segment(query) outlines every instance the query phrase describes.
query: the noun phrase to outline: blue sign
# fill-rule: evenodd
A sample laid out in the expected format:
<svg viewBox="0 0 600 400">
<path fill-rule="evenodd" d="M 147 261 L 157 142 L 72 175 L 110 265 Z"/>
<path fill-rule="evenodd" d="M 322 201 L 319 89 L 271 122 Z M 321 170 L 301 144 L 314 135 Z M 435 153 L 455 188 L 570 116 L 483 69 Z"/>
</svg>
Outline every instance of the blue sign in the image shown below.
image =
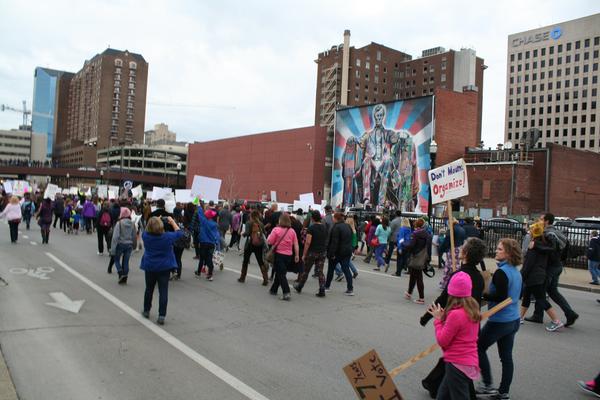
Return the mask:
<svg viewBox="0 0 600 400">
<path fill-rule="evenodd" d="M 562 33 L 562 31 L 560 27 L 554 27 L 550 33 L 551 38 L 555 40 L 559 39 L 561 37 Z"/>
</svg>

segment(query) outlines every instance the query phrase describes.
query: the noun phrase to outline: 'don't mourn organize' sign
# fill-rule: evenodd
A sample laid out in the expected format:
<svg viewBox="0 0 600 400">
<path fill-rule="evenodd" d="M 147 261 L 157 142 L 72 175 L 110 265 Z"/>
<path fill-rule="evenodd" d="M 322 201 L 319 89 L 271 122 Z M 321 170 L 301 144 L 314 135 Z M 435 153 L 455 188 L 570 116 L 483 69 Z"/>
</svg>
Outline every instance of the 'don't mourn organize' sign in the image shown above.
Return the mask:
<svg viewBox="0 0 600 400">
<path fill-rule="evenodd" d="M 460 159 L 438 168 L 430 170 L 428 174 L 431 190 L 432 200 L 432 204 L 436 204 L 469 195 L 467 172 L 464 159 Z"/>
</svg>

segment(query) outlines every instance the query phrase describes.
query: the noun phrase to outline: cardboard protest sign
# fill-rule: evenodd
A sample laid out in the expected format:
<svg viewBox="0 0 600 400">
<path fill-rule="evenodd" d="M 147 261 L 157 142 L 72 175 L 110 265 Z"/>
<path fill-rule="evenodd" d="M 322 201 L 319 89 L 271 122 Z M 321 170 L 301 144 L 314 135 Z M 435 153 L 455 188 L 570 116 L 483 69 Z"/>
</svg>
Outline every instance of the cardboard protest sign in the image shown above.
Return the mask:
<svg viewBox="0 0 600 400">
<path fill-rule="evenodd" d="M 97 188 L 97 194 L 100 199 L 106 199 L 108 196 L 108 186 L 106 185 L 98 185 Z"/>
<path fill-rule="evenodd" d="M 305 212 L 307 212 L 312 204 L 313 203 L 307 203 L 295 200 L 293 204 L 293 210 L 295 211 L 299 209 L 301 209 Z"/>
<path fill-rule="evenodd" d="M 191 189 L 191 194 L 203 200 L 212 201 L 210 200 L 217 202 L 219 198 L 219 194 L 222 181 L 219 179 L 196 175 L 195 174 L 193 181 Z"/>
<path fill-rule="evenodd" d="M 176 202 L 182 203 L 186 204 L 190 202 L 193 202 L 193 197 L 191 194 L 191 189 L 176 189 L 175 192 L 175 198 Z"/>
<path fill-rule="evenodd" d="M 5 181 L 3 185 L 4 187 L 4 191 L 8 194 L 9 194 L 13 193 L 12 182 L 13 181 Z"/>
<path fill-rule="evenodd" d="M 114 191 L 109 189 L 108 192 L 108 198 L 109 200 L 116 199 L 118 194 Z"/>
<path fill-rule="evenodd" d="M 69 192 L 72 195 L 78 195 L 79 191 L 78 187 L 70 187 Z"/>
<path fill-rule="evenodd" d="M 56 185 L 52 184 L 48 184 L 44 193 L 44 198 L 48 198 L 49 199 L 54 200 L 57 194 L 61 193 L 61 192 L 60 188 Z"/>
<path fill-rule="evenodd" d="M 116 197 L 118 197 L 120 193 L 120 186 L 116 186 L 110 185 L 108 189 L 114 193 L 115 193 Z"/>
<path fill-rule="evenodd" d="M 143 194 L 142 185 L 137 185 L 139 186 L 134 187 L 131 189 L 132 195 L 133 198 L 137 198 L 137 199 L 141 198 Z"/>
<path fill-rule="evenodd" d="M 313 204 L 315 203 L 314 198 L 314 194 L 312 193 L 307 193 L 303 194 L 300 194 L 299 197 L 299 201 L 303 203 Z"/>
<path fill-rule="evenodd" d="M 459 159 L 441 167 L 430 170 L 428 174 L 431 190 L 432 204 L 436 204 L 469 195 L 467 171 L 464 159 Z"/>
<path fill-rule="evenodd" d="M 157 200 L 162 199 L 166 201 L 167 201 L 167 197 L 172 194 L 172 190 L 169 188 L 167 188 L 153 187 L 152 196 L 152 200 Z"/>
<path fill-rule="evenodd" d="M 277 202 L 277 196 L 276 191 L 271 191 L 270 193 L 271 201 L 273 202 Z"/>
<path fill-rule="evenodd" d="M 372 400 L 402 400 L 403 398 L 399 392 L 390 376 L 375 350 L 370 351 L 343 368 L 345 374 L 352 385 L 359 399 Z"/>
</svg>

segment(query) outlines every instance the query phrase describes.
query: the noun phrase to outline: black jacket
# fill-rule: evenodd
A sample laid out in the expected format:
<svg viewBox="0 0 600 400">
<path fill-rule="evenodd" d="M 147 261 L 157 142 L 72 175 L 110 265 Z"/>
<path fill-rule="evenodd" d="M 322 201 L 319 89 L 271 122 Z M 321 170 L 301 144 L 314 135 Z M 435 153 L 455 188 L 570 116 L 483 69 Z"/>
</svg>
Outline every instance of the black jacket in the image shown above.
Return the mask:
<svg viewBox="0 0 600 400">
<path fill-rule="evenodd" d="M 328 255 L 328 259 L 349 257 L 353 254 L 352 239 L 352 230 L 349 225 L 342 221 L 334 224 L 329 234 Z"/>
<path fill-rule="evenodd" d="M 600 239 L 599 237 L 595 237 L 590 240 L 586 254 L 586 257 L 591 261 L 600 261 Z"/>
<path fill-rule="evenodd" d="M 524 287 L 529 287 L 538 285 L 542 285 L 545 281 L 546 275 L 546 270 L 548 266 L 549 258 L 550 253 L 553 251 L 553 248 L 541 242 L 541 240 L 537 239 L 534 242 L 534 246 L 532 249 L 528 249 L 525 255 L 523 265 L 521 272 Z"/>
<path fill-rule="evenodd" d="M 472 224 L 469 224 L 465 223 L 462 228 L 464 229 L 466 236 L 466 238 L 474 237 L 478 238 L 480 237 L 480 233 L 478 229 Z"/>
<path fill-rule="evenodd" d="M 480 272 L 475 265 L 462 264 L 459 269 L 451 274 L 447 282 L 451 282 L 452 276 L 458 272 L 465 272 L 470 276 L 472 284 L 472 290 L 471 295 L 478 303 L 481 308 L 481 305 L 484 288 L 484 279 Z M 440 296 L 433 302 L 445 307 L 449 298 L 448 297 L 447 284 Z M 432 317 L 427 311 L 420 319 L 420 325 L 425 326 Z"/>
<path fill-rule="evenodd" d="M 418 229 L 413 232 L 408 243 L 404 245 L 404 249 L 408 249 L 410 254 L 417 254 L 425 247 L 427 248 L 428 258 L 431 259 L 431 245 L 432 237 L 425 228 L 421 228 L 423 229 Z"/>
</svg>

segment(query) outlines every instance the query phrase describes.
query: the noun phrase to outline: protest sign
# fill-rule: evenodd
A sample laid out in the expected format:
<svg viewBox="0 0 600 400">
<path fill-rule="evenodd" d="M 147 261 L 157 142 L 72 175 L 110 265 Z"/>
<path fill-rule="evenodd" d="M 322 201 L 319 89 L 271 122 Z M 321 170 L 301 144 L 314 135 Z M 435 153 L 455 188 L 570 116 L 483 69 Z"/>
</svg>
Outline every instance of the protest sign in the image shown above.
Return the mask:
<svg viewBox="0 0 600 400">
<path fill-rule="evenodd" d="M 56 185 L 52 184 L 48 184 L 44 193 L 44 198 L 48 198 L 49 199 L 54 200 L 57 194 L 61 193 L 61 189 Z"/>
<path fill-rule="evenodd" d="M 401 400 L 403 399 L 386 369 L 375 350 L 370 351 L 343 368 L 345 374 L 352 385 L 356 393 L 360 399 L 371 400 L 378 400 L 382 399 L 391 400 Z"/>
<path fill-rule="evenodd" d="M 79 191 L 78 187 L 70 187 L 69 192 L 72 195 L 78 195 Z"/>
<path fill-rule="evenodd" d="M 132 195 L 133 198 L 137 198 L 137 199 L 141 198 L 143 194 L 142 185 L 139 185 L 131 189 Z"/>
<path fill-rule="evenodd" d="M 193 181 L 191 189 L 191 194 L 198 197 L 203 200 L 212 201 L 218 202 L 219 197 L 219 193 L 221 185 L 221 180 L 219 179 L 196 175 L 195 174 Z"/>
<path fill-rule="evenodd" d="M 303 194 L 300 194 L 299 197 L 299 201 L 303 203 L 314 204 L 315 202 L 313 193 L 307 193 Z"/>
<path fill-rule="evenodd" d="M 153 187 L 152 196 L 152 200 L 156 201 L 157 200 L 162 199 L 166 201 L 167 201 L 167 197 L 172 194 L 172 190 L 169 188 Z"/>
<path fill-rule="evenodd" d="M 295 200 L 293 204 L 293 209 L 294 211 L 300 209 L 301 209 L 305 212 L 307 212 L 312 204 L 313 203 L 307 203 Z"/>
<path fill-rule="evenodd" d="M 273 202 L 277 202 L 277 196 L 276 191 L 271 191 L 270 193 L 271 201 Z"/>
<path fill-rule="evenodd" d="M 469 195 L 467 171 L 464 159 L 459 159 L 443 166 L 429 171 L 428 175 L 431 189 L 432 204 L 436 204 Z"/>
<path fill-rule="evenodd" d="M 108 196 L 108 186 L 106 185 L 98 185 L 97 188 L 97 194 L 100 199 L 106 199 Z"/>
<path fill-rule="evenodd" d="M 13 181 L 5 181 L 3 185 L 4 186 L 4 190 L 7 194 L 11 194 L 13 193 L 12 182 Z"/>
<path fill-rule="evenodd" d="M 175 198 L 176 202 L 186 204 L 190 202 L 193 202 L 193 197 L 191 194 L 191 189 L 176 189 L 175 192 Z"/>
<path fill-rule="evenodd" d="M 114 191 L 109 189 L 108 192 L 108 198 L 109 200 L 116 199 L 117 197 L 117 192 Z"/>
</svg>

